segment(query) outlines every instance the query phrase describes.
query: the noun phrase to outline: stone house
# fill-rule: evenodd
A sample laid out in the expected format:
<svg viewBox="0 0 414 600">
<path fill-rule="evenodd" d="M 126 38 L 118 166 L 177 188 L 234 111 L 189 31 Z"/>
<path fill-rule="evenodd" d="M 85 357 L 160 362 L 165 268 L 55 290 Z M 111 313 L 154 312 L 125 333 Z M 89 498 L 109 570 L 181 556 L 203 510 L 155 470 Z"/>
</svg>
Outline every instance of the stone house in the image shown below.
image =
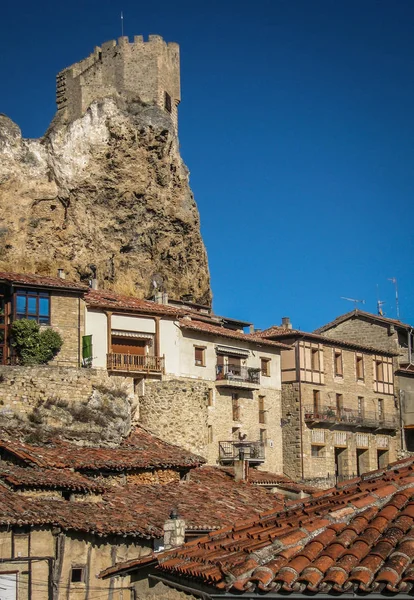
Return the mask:
<svg viewBox="0 0 414 600">
<path fill-rule="evenodd" d="M 353 477 L 383 466 L 396 459 L 400 443 L 398 407 L 394 397 L 394 381 L 393 360 L 395 352 L 384 349 L 374 349 L 357 343 L 335 339 L 291 329 L 290 323 L 286 322 L 284 327 L 273 326 L 259 334 L 269 339 L 281 341 L 291 347 L 281 351 L 282 369 L 282 389 L 284 472 L 293 479 L 320 480 L 320 485 L 328 485 L 335 481 Z"/>
<path fill-rule="evenodd" d="M 412 598 L 414 546 L 412 538 L 414 523 L 414 472 L 413 457 L 393 464 L 388 468 L 371 472 L 306 499 L 293 501 L 281 511 L 270 512 L 257 519 L 239 522 L 167 552 L 153 554 L 141 559 L 126 561 L 104 571 L 99 576 L 105 580 L 122 581 L 133 588 L 135 597 L 145 600 L 184 600 L 190 598 L 209 600 L 223 598 L 308 598 L 363 597 L 375 600 L 392 597 L 404 599 Z"/>
<path fill-rule="evenodd" d="M 282 509 L 286 504 L 284 497 L 244 481 L 237 482 L 232 475 L 217 467 L 200 467 L 203 459 L 165 442 L 138 426 L 123 443 L 115 447 L 82 446 L 55 437 L 41 444 L 27 443 L 9 435 L 1 435 L 0 446 L 0 589 L 11 600 L 18 599 L 55 600 L 59 598 L 85 600 L 94 597 L 122 600 L 131 593 L 122 581 L 109 582 L 97 578 L 99 572 L 117 563 L 150 555 L 174 542 L 172 538 L 177 524 L 168 515 L 181 515 L 185 522 L 181 529 L 179 542 L 199 537 L 241 518 L 258 518 L 263 511 Z"/>
<path fill-rule="evenodd" d="M 397 320 L 355 309 L 338 317 L 333 321 L 319 328 L 314 332 L 325 336 L 368 345 L 374 348 L 394 352 L 393 363 L 395 378 L 395 385 L 394 394 L 399 403 L 402 422 L 402 450 L 414 451 L 414 331 L 412 326 Z"/>
<path fill-rule="evenodd" d="M 214 315 L 209 308 L 183 302 L 172 302 L 162 298 L 157 302 L 125 297 L 117 293 L 91 289 L 86 296 L 86 334 L 89 338 L 88 346 L 91 350 L 91 366 L 106 369 L 109 373 L 127 376 L 133 379 L 139 400 L 139 421 L 167 441 L 181 445 L 189 450 L 205 456 L 210 464 L 232 464 L 242 451 L 252 466 L 260 466 L 274 472 L 282 472 L 280 351 L 286 347 L 281 343 L 244 333 L 247 323 Z"/>
<path fill-rule="evenodd" d="M 45 327 L 51 327 L 60 333 L 64 342 L 62 348 L 54 362 L 56 365 L 77 367 L 81 364 L 82 341 L 85 313 L 85 308 L 83 297 L 88 288 L 84 285 L 71 282 L 59 277 L 54 278 L 35 275 L 0 272 L 0 364 L 7 365 L 16 361 L 10 343 L 10 327 L 14 320 L 23 318 L 33 320 Z"/>
</svg>

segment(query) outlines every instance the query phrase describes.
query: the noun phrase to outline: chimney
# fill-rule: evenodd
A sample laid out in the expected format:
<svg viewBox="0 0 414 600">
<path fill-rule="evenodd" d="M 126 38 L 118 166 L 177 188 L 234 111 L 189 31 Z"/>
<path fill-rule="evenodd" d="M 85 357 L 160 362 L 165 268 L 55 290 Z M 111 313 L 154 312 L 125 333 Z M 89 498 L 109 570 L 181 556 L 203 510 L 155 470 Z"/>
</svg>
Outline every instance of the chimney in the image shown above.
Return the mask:
<svg viewBox="0 0 414 600">
<path fill-rule="evenodd" d="M 180 518 L 176 509 L 173 509 L 170 514 L 168 519 L 164 522 L 164 549 L 168 550 L 175 547 L 181 546 L 185 541 L 185 520 Z"/>
<path fill-rule="evenodd" d="M 67 278 L 66 277 L 66 275 L 64 269 L 59 268 L 57 272 L 58 276 L 58 278 L 63 279 Z"/>
<path fill-rule="evenodd" d="M 162 304 L 167 305 L 168 305 L 168 293 L 166 292 L 162 292 Z"/>
<path fill-rule="evenodd" d="M 160 304 L 162 304 L 163 297 L 162 292 L 158 291 L 156 291 L 153 298 L 155 303 Z"/>
<path fill-rule="evenodd" d="M 245 450 L 243 447 L 239 449 L 239 459 L 234 461 L 234 476 L 236 482 L 243 481 L 247 481 L 248 477 L 248 471 L 249 465 L 245 458 Z"/>
<path fill-rule="evenodd" d="M 282 317 L 282 320 L 281 327 L 285 329 L 292 329 L 292 325 L 289 317 Z"/>
<path fill-rule="evenodd" d="M 250 334 L 254 334 L 255 333 L 255 329 L 253 324 L 250 324 L 249 327 L 249 332 Z"/>
<path fill-rule="evenodd" d="M 98 288 L 98 280 L 95 278 L 90 280 L 90 288 L 94 290 L 97 290 Z"/>
</svg>

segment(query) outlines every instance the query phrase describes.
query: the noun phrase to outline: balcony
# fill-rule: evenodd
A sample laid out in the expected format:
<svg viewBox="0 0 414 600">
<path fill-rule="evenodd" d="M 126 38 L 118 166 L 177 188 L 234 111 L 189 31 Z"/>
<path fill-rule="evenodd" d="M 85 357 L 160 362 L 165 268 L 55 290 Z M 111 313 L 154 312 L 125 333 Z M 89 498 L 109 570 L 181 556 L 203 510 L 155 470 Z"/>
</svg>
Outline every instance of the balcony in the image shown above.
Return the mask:
<svg viewBox="0 0 414 600">
<path fill-rule="evenodd" d="M 337 409 L 333 407 L 321 407 L 317 409 L 313 406 L 304 407 L 304 419 L 306 423 L 313 424 L 342 425 L 352 427 L 358 427 L 375 429 L 380 430 L 394 430 L 398 428 L 398 423 L 397 416 L 393 415 L 380 415 L 375 412 L 370 412 L 366 411 L 362 412 L 347 408 Z"/>
<path fill-rule="evenodd" d="M 251 464 L 259 464 L 264 462 L 265 458 L 265 443 L 260 441 L 219 441 L 219 461 L 222 463 L 231 463 L 242 458 L 242 457 Z"/>
<path fill-rule="evenodd" d="M 145 356 L 130 354 L 111 353 L 107 355 L 107 371 L 114 371 L 134 373 L 158 373 L 160 374 L 164 372 L 164 357 L 150 356 Z"/>
<path fill-rule="evenodd" d="M 260 388 L 260 375 L 261 369 L 231 364 L 225 365 L 216 365 L 216 386 L 222 387 L 241 388 L 248 390 L 256 390 Z"/>
</svg>

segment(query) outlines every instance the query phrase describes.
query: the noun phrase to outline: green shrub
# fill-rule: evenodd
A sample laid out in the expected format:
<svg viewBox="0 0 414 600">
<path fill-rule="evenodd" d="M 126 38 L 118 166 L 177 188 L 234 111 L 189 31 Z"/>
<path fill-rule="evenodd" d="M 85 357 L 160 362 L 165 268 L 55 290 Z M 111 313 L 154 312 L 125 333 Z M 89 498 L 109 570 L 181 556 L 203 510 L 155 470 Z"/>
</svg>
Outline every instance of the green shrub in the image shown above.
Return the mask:
<svg viewBox="0 0 414 600">
<path fill-rule="evenodd" d="M 63 341 L 59 333 L 50 328 L 41 330 L 36 321 L 25 319 L 21 319 L 14 322 L 11 327 L 12 341 L 12 346 L 15 348 L 20 364 L 28 366 L 29 365 L 45 364 L 51 360 L 59 351 L 63 343 Z"/>
</svg>

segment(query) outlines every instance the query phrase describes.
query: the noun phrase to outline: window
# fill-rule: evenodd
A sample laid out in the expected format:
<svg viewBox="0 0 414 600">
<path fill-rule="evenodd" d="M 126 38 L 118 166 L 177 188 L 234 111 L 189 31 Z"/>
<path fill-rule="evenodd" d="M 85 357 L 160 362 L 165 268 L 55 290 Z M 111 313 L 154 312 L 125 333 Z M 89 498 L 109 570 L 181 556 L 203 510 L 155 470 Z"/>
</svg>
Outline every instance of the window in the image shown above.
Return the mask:
<svg viewBox="0 0 414 600">
<path fill-rule="evenodd" d="M 267 440 L 266 432 L 267 434 L 266 429 L 260 429 L 259 432 L 259 437 L 260 441 L 262 444 L 266 444 L 266 438 Z"/>
<path fill-rule="evenodd" d="M 239 396 L 237 393 L 233 393 L 232 396 L 232 413 L 233 421 L 239 421 L 240 419 L 240 409 Z"/>
<path fill-rule="evenodd" d="M 362 418 L 364 414 L 364 398 L 359 396 L 358 399 L 358 416 Z"/>
<path fill-rule="evenodd" d="M 319 371 L 320 369 L 319 349 L 315 348 L 311 348 L 311 369 L 314 371 Z"/>
<path fill-rule="evenodd" d="M 208 437 L 207 441 L 208 443 L 212 443 L 213 441 L 213 429 L 212 425 L 208 425 Z"/>
<path fill-rule="evenodd" d="M 341 394 L 336 394 L 336 407 L 337 415 L 340 416 L 342 412 L 343 408 L 343 395 Z"/>
<path fill-rule="evenodd" d="M 363 381 L 364 379 L 364 362 L 363 355 L 357 354 L 356 355 L 356 379 L 359 380 Z"/>
<path fill-rule="evenodd" d="M 261 424 L 265 424 L 266 420 L 265 419 L 266 414 L 265 407 L 265 396 L 259 396 L 258 400 L 259 402 L 259 423 Z"/>
<path fill-rule="evenodd" d="M 384 366 L 383 361 L 379 360 L 375 360 L 375 378 L 377 382 L 384 382 Z"/>
<path fill-rule="evenodd" d="M 265 358 L 261 358 L 261 375 L 269 377 L 270 375 L 270 359 Z"/>
<path fill-rule="evenodd" d="M 165 108 L 170 114 L 172 110 L 172 106 L 171 97 L 165 90 L 164 105 Z"/>
<path fill-rule="evenodd" d="M 384 419 L 384 403 L 383 399 L 378 399 L 378 418 L 381 423 Z"/>
<path fill-rule="evenodd" d="M 207 403 L 208 401 L 208 406 L 213 406 L 213 389 L 210 388 L 208 391 L 208 396 Z"/>
<path fill-rule="evenodd" d="M 337 377 L 343 377 L 343 368 L 342 351 L 338 350 L 334 350 L 334 375 Z"/>
<path fill-rule="evenodd" d="M 311 446 L 311 457 L 314 458 L 323 458 L 324 456 L 324 446 L 312 445 Z"/>
<path fill-rule="evenodd" d="M 15 295 L 15 319 L 27 319 L 34 320 L 40 324 L 50 325 L 50 297 L 48 292 L 38 292 L 30 290 L 26 290 L 18 289 Z"/>
<path fill-rule="evenodd" d="M 82 567 L 72 567 L 71 572 L 71 582 L 73 583 L 84 582 L 84 568 Z"/>
<path fill-rule="evenodd" d="M 241 433 L 240 432 L 240 428 L 238 427 L 232 427 L 232 440 L 235 441 L 239 441 Z"/>
<path fill-rule="evenodd" d="M 198 366 L 205 366 L 205 347 L 194 347 L 195 365 Z"/>
<path fill-rule="evenodd" d="M 319 413 L 320 405 L 320 391 L 318 390 L 313 390 L 313 403 L 314 411 L 315 413 Z"/>
</svg>

